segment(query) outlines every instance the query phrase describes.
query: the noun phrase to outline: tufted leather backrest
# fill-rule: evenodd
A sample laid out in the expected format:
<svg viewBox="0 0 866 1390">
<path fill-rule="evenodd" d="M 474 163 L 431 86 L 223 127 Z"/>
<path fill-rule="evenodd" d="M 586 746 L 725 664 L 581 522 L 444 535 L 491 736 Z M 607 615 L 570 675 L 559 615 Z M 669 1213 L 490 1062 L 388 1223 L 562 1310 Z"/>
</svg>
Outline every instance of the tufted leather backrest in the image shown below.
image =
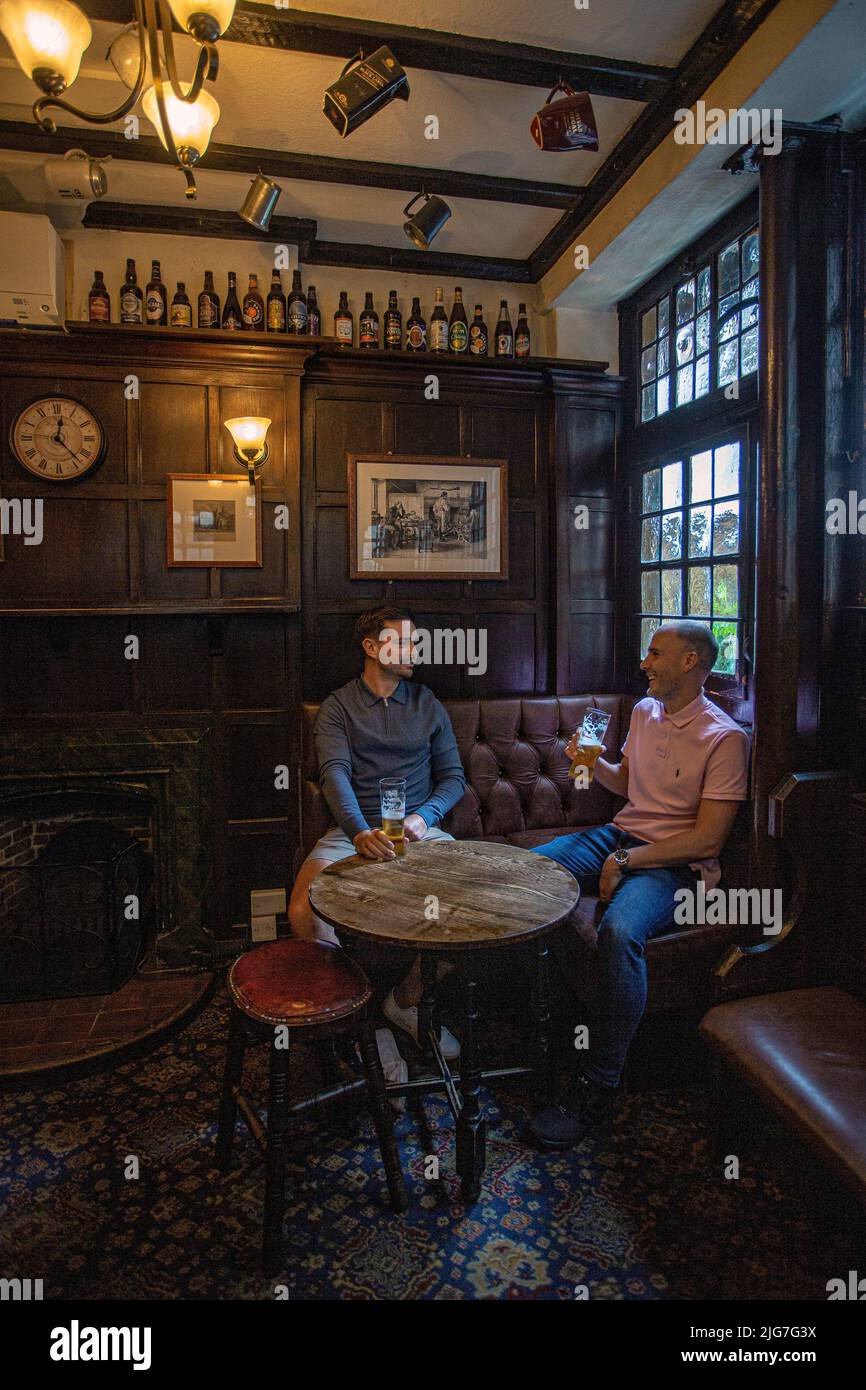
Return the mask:
<svg viewBox="0 0 866 1390">
<path fill-rule="evenodd" d="M 465 795 L 443 822 L 443 827 L 457 838 L 505 837 L 523 832 L 602 823 L 609 820 L 619 802 L 597 782 L 574 797 L 564 748 L 589 707 L 595 706 L 612 715 L 605 742 L 605 756 L 618 756 L 633 701 L 622 695 L 579 695 L 566 697 L 541 697 L 443 701 L 452 722 L 467 779 Z M 319 786 L 313 734 L 318 704 L 302 705 L 301 859 L 333 822 Z"/>
</svg>

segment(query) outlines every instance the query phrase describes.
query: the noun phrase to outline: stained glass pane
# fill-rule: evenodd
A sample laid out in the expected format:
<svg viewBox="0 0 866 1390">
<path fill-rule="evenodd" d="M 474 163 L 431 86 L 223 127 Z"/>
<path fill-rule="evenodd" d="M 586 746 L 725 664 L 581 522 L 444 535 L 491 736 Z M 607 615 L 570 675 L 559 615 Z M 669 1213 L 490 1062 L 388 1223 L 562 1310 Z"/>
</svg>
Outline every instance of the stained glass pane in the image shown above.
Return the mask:
<svg viewBox="0 0 866 1390">
<path fill-rule="evenodd" d="M 727 296 L 720 301 L 718 308 L 718 318 L 721 319 L 725 317 L 739 304 L 740 300 L 739 292 Z"/>
<path fill-rule="evenodd" d="M 740 504 L 738 500 L 730 500 L 716 505 L 714 512 L 713 533 L 713 555 L 738 553 L 739 547 L 739 518 Z"/>
<path fill-rule="evenodd" d="M 657 468 L 645 473 L 643 477 L 643 496 L 642 509 L 645 513 L 660 510 L 660 472 Z"/>
<path fill-rule="evenodd" d="M 739 363 L 739 343 L 737 339 L 733 339 L 720 345 L 718 364 L 718 385 L 722 386 L 737 379 Z"/>
<path fill-rule="evenodd" d="M 714 492 L 715 497 L 722 497 L 739 492 L 740 446 L 739 442 L 735 441 L 715 449 L 715 469 Z"/>
<path fill-rule="evenodd" d="M 682 504 L 682 465 L 680 461 L 665 466 L 662 470 L 662 505 L 665 510 Z"/>
<path fill-rule="evenodd" d="M 711 611 L 710 604 L 710 568 L 706 566 L 696 566 L 689 569 L 689 587 L 688 608 L 689 614 L 697 616 L 709 616 Z"/>
<path fill-rule="evenodd" d="M 643 519 L 641 530 L 641 548 L 640 557 L 642 562 L 649 562 L 658 561 L 659 555 L 660 521 L 657 516 Z"/>
<path fill-rule="evenodd" d="M 682 571 L 678 569 L 667 569 L 662 571 L 662 614 L 667 615 L 679 615 L 682 611 Z"/>
<path fill-rule="evenodd" d="M 742 292 L 742 298 L 744 301 L 748 299 L 757 299 L 759 295 L 759 282 L 756 277 L 743 287 Z"/>
<path fill-rule="evenodd" d="M 719 644 L 719 655 L 714 670 L 723 674 L 736 675 L 739 649 L 738 632 L 738 624 L 731 622 L 713 622 L 712 630 Z"/>
<path fill-rule="evenodd" d="M 720 341 L 726 341 L 736 336 L 739 331 L 739 324 L 740 316 L 736 309 L 732 314 L 720 322 L 719 326 L 718 335 Z"/>
<path fill-rule="evenodd" d="M 738 570 L 736 565 L 715 565 L 713 569 L 713 616 L 734 617 L 738 616 L 739 611 L 738 594 Z"/>
<path fill-rule="evenodd" d="M 657 629 L 659 625 L 659 618 L 646 618 L 641 621 L 641 629 L 640 648 L 642 656 L 646 654 L 653 634 Z"/>
<path fill-rule="evenodd" d="M 641 325 L 642 329 L 642 345 L 645 346 L 654 341 L 656 337 L 656 308 L 654 306 L 642 315 Z"/>
<path fill-rule="evenodd" d="M 688 552 L 690 557 L 704 557 L 710 555 L 711 525 L 711 508 L 708 506 L 692 507 L 689 512 L 689 535 Z"/>
<path fill-rule="evenodd" d="M 641 395 L 641 418 L 642 422 L 653 419 L 655 415 L 655 389 L 653 386 L 643 387 Z"/>
<path fill-rule="evenodd" d="M 695 279 L 691 278 L 678 287 L 676 293 L 676 320 L 677 326 L 683 325 L 693 318 L 695 313 Z"/>
<path fill-rule="evenodd" d="M 666 335 L 659 340 L 657 351 L 657 374 L 660 376 L 665 375 L 669 371 L 670 343 L 670 338 Z"/>
<path fill-rule="evenodd" d="M 694 353 L 694 324 L 678 330 L 676 337 L 676 350 L 677 364 L 681 365 L 692 360 Z"/>
<path fill-rule="evenodd" d="M 756 327 L 743 334 L 741 342 L 741 375 L 746 375 L 758 369 L 758 328 Z"/>
<path fill-rule="evenodd" d="M 660 575 L 658 570 L 641 572 L 641 611 L 656 614 L 660 612 Z"/>
<path fill-rule="evenodd" d="M 656 350 L 654 346 L 650 346 L 643 351 L 641 358 L 641 379 L 643 383 L 653 380 L 656 374 Z"/>
<path fill-rule="evenodd" d="M 759 233 L 755 231 L 743 238 L 741 254 L 742 281 L 746 282 L 758 273 L 759 265 Z"/>
<path fill-rule="evenodd" d="M 669 408 L 670 377 L 666 375 L 658 380 L 657 387 L 657 414 L 661 415 L 667 412 Z"/>
<path fill-rule="evenodd" d="M 743 306 L 741 317 L 741 325 L 744 330 L 757 324 L 759 310 L 757 302 L 751 302 Z"/>
<path fill-rule="evenodd" d="M 700 272 L 698 278 L 698 289 L 697 306 L 699 311 L 707 309 L 710 302 L 710 267 L 706 266 Z"/>
<path fill-rule="evenodd" d="M 677 374 L 677 406 L 682 405 L 690 402 L 693 398 L 693 367 L 690 365 L 680 369 Z"/>
<path fill-rule="evenodd" d="M 679 511 L 663 515 L 662 522 L 661 554 L 663 560 L 676 560 L 682 557 L 682 515 Z"/>
<path fill-rule="evenodd" d="M 667 294 L 658 304 L 658 332 L 660 336 L 668 331 L 670 315 L 669 311 L 670 305 L 670 300 Z"/>
<path fill-rule="evenodd" d="M 696 350 L 699 355 L 708 352 L 710 344 L 710 317 L 709 312 L 701 314 L 697 321 Z"/>
<path fill-rule="evenodd" d="M 707 394 L 709 390 L 709 357 L 705 356 L 698 359 L 696 366 L 695 398 L 699 398 Z"/>
<path fill-rule="evenodd" d="M 690 491 L 690 500 L 695 503 L 712 498 L 712 451 L 708 450 L 693 456 L 690 461 L 691 484 Z"/>
<path fill-rule="evenodd" d="M 740 282 L 740 251 L 739 244 L 736 240 L 723 250 L 717 257 L 719 293 L 720 298 L 737 288 Z"/>
</svg>

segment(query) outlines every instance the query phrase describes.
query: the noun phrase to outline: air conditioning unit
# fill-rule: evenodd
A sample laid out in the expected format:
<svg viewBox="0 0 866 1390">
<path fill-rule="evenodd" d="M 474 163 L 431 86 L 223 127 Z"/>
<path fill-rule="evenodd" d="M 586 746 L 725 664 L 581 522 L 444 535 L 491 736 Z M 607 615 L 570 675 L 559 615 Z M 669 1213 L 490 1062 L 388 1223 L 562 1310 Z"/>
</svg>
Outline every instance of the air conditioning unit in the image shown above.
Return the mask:
<svg viewBox="0 0 866 1390">
<path fill-rule="evenodd" d="M 47 216 L 12 212 L 0 212 L 0 321 L 12 322 L 29 327 L 63 327 L 65 320 L 65 260 L 62 242 Z"/>
</svg>

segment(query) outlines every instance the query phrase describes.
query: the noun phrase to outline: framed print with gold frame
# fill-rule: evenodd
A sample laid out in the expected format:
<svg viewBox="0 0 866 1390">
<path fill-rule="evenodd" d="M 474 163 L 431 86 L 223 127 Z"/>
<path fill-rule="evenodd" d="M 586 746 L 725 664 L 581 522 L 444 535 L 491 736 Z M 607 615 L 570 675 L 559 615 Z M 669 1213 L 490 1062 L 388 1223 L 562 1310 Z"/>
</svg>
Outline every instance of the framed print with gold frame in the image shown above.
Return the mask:
<svg viewBox="0 0 866 1390">
<path fill-rule="evenodd" d="M 252 488 L 247 478 L 232 474 L 167 474 L 166 479 L 166 562 L 169 567 L 262 567 L 262 505 L 260 480 Z"/>
</svg>

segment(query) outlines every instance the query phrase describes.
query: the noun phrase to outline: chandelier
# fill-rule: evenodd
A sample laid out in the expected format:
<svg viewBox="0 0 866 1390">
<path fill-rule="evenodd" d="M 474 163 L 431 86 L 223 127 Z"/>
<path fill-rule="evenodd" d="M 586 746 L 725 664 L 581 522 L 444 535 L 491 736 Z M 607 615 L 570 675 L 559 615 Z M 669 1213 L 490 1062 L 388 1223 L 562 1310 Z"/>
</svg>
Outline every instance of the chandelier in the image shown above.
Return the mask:
<svg viewBox="0 0 866 1390">
<path fill-rule="evenodd" d="M 231 22 L 236 0 L 134 0 L 134 23 L 122 33 L 134 50 L 120 63 L 111 58 L 130 91 L 124 103 L 106 113 L 86 112 L 61 97 L 77 77 L 84 53 L 94 36 L 88 19 L 71 0 L 0 0 L 0 30 L 8 41 L 20 67 L 44 94 L 35 101 L 32 115 L 41 129 L 53 135 L 57 124 L 44 112 L 55 107 L 91 124 L 108 125 L 125 118 L 141 97 L 149 66 L 152 83 L 141 98 L 144 115 L 153 123 L 162 144 L 186 178 L 186 198 L 197 196 L 193 168 L 203 156 L 221 112 L 216 101 L 202 86 L 216 79 L 219 63 L 216 42 Z M 186 87 L 179 80 L 172 36 L 172 12 L 181 27 L 199 43 L 200 49 L 192 82 Z"/>
</svg>

